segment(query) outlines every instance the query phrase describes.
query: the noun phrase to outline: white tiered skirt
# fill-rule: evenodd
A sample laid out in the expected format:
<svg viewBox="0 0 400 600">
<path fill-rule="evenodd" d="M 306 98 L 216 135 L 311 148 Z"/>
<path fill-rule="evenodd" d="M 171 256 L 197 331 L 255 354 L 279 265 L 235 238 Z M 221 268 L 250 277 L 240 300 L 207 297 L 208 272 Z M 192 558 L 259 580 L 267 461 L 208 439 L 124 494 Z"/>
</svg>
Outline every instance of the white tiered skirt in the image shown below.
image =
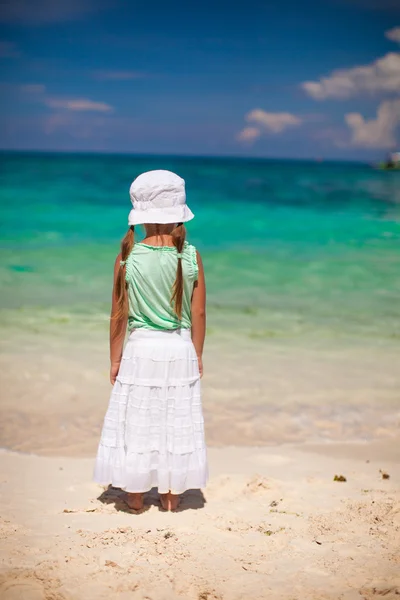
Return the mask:
<svg viewBox="0 0 400 600">
<path fill-rule="evenodd" d="M 208 477 L 207 452 L 205 442 L 198 361 L 189 330 L 164 331 L 137 329 L 130 334 L 124 350 L 118 375 L 112 391 L 104 422 L 95 464 L 94 479 L 97 483 L 121 488 L 129 492 L 145 492 L 156 486 L 159 492 L 179 494 L 188 489 L 199 489 L 205 487 Z"/>
</svg>

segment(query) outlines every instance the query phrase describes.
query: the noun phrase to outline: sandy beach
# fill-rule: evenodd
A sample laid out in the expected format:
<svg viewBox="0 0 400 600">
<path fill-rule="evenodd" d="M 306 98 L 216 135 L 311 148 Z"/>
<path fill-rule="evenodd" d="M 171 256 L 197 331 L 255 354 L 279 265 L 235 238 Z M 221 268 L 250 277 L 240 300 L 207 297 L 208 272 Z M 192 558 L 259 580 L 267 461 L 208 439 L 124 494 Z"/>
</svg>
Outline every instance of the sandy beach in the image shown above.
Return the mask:
<svg viewBox="0 0 400 600">
<path fill-rule="evenodd" d="M 310 599 L 354 600 L 384 597 L 391 600 L 399 597 L 400 497 L 397 486 L 400 474 L 397 447 L 387 442 L 371 444 L 286 445 L 277 447 L 209 448 L 211 479 L 205 492 L 191 491 L 184 493 L 179 513 L 166 513 L 161 510 L 155 493 L 146 494 L 145 510 L 140 515 L 128 510 L 119 490 L 102 488 L 91 482 L 93 459 L 29 456 L 2 450 L 2 490 L 0 595 L 3 600 L 33 600 L 134 599 L 169 600 Z M 346 482 L 333 481 L 335 475 L 344 475 Z"/>
<path fill-rule="evenodd" d="M 5 156 L 0 203 L 3 243 L 0 270 L 0 489 L 1 495 L 0 600 L 352 600 L 399 599 L 400 587 L 399 300 L 399 188 L 395 178 L 361 164 L 297 163 L 293 161 L 253 161 L 93 155 L 11 155 Z M 137 515 L 127 509 L 119 489 L 106 490 L 92 482 L 94 459 L 110 394 L 108 333 L 112 270 L 120 239 L 126 231 L 128 182 L 134 173 L 162 167 L 183 175 L 196 217 L 188 226 L 189 240 L 201 250 L 207 277 L 207 330 L 202 397 L 211 478 L 205 490 L 185 492 L 179 513 L 163 513 L 154 490 L 146 496 L 146 511 Z M 28 217 L 21 220 L 21 198 Z"/>
<path fill-rule="evenodd" d="M 240 445 L 245 446 L 328 441 L 342 442 L 398 439 L 400 374 L 398 368 L 398 348 L 395 342 L 377 346 L 363 345 L 340 340 L 337 344 L 327 341 L 306 344 L 289 338 L 286 343 L 273 340 L 246 339 L 229 332 L 208 335 L 204 359 L 205 375 L 202 385 L 207 441 L 210 446 Z M 35 328 L 15 328 L 12 322 L 3 332 L 0 348 L 0 359 L 2 387 L 0 395 L 0 447 L 43 455 L 92 457 L 96 452 L 101 425 L 110 396 L 107 323 L 104 315 L 104 323 L 76 322 L 35 324 Z"/>
<path fill-rule="evenodd" d="M 146 496 L 146 510 L 138 515 L 127 509 L 120 490 L 103 488 L 92 482 L 92 470 L 101 426 L 109 395 L 107 337 L 104 328 L 81 328 L 58 323 L 41 333 L 3 329 L 1 361 L 2 373 L 1 411 L 1 547 L 0 596 L 2 600 L 100 600 L 104 599 L 199 600 L 351 600 L 399 597 L 400 497 L 399 489 L 400 457 L 398 438 L 398 378 L 394 346 L 370 349 L 352 346 L 318 348 L 253 341 L 236 345 L 221 336 L 210 336 L 206 348 L 203 396 L 211 478 L 206 490 L 185 492 L 179 513 L 163 513 L 154 490 Z M 335 475 L 345 477 L 347 481 L 334 481 Z"/>
</svg>

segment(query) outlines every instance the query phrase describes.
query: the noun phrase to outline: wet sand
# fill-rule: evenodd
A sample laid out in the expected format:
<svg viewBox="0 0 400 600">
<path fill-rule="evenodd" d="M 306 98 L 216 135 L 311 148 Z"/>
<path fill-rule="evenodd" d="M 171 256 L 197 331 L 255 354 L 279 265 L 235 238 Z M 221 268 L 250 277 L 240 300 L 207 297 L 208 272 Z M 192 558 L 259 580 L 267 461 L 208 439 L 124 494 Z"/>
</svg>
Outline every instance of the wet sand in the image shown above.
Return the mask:
<svg viewBox="0 0 400 600">
<path fill-rule="evenodd" d="M 266 341 L 211 335 L 207 341 L 204 363 L 205 373 L 202 384 L 207 443 L 212 446 L 239 445 L 269 445 L 300 442 L 393 440 L 397 438 L 400 415 L 400 372 L 398 368 L 398 349 L 394 346 L 331 345 L 311 344 L 307 346 Z M 77 330 L 55 324 L 54 328 L 42 333 L 15 331 L 4 335 L 0 357 L 1 378 L 0 409 L 0 447 L 50 456 L 93 456 L 96 451 L 101 427 L 110 394 L 108 375 L 108 345 L 106 329 Z"/>
</svg>

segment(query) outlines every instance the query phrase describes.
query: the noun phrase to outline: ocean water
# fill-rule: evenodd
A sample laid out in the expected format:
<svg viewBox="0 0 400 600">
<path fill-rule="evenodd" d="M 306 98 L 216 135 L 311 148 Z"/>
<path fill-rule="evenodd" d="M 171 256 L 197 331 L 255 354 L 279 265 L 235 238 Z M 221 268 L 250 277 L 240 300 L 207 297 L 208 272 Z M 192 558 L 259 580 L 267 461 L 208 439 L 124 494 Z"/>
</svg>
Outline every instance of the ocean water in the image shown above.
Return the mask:
<svg viewBox="0 0 400 600">
<path fill-rule="evenodd" d="M 0 396 L 0 446 L 26 452 L 94 456 L 109 394 L 107 334 L 114 260 L 127 227 L 130 182 L 142 171 L 161 168 L 174 170 L 186 180 L 188 202 L 197 217 L 187 225 L 189 239 L 199 248 L 205 265 L 208 295 L 208 330 L 202 391 L 208 444 L 271 444 L 284 442 L 394 439 L 398 434 L 399 412 L 398 344 L 400 339 L 400 173 L 379 172 L 363 164 L 158 157 L 4 153 L 0 155 L 0 328 L 2 388 Z"/>
<path fill-rule="evenodd" d="M 119 250 L 119 242 L 127 230 L 127 216 L 130 209 L 129 188 L 131 181 L 143 171 L 160 168 L 174 170 L 186 180 L 188 203 L 197 217 L 187 225 L 189 240 L 196 245 L 203 256 L 207 280 L 210 335 L 229 332 L 251 339 L 276 339 L 292 341 L 352 339 L 361 343 L 391 343 L 400 338 L 400 174 L 377 171 L 365 164 L 293 162 L 288 161 L 98 155 L 2 153 L 0 157 L 0 225 L 1 247 L 0 286 L 0 325 L 27 329 L 76 320 L 106 324 L 109 308 L 113 263 Z"/>
</svg>

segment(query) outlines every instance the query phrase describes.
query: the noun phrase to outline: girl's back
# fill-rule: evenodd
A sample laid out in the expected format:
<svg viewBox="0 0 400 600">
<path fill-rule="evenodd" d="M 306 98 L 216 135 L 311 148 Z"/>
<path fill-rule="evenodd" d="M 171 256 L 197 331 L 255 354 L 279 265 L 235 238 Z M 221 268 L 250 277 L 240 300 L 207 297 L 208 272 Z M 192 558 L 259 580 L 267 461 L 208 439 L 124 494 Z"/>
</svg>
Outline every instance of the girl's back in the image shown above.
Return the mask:
<svg viewBox="0 0 400 600">
<path fill-rule="evenodd" d="M 128 319 L 128 330 L 141 327 L 149 329 L 164 329 L 168 330 L 180 328 L 190 329 L 192 324 L 191 313 L 191 302 L 194 285 L 198 278 L 198 266 L 196 248 L 185 241 L 181 254 L 183 288 L 182 309 L 181 320 L 177 318 L 171 303 L 172 292 L 177 273 L 178 253 L 175 246 L 161 245 L 152 245 L 144 243 L 135 243 L 133 248 L 125 263 L 126 272 L 125 277 L 128 287 L 129 314 Z"/>
</svg>

